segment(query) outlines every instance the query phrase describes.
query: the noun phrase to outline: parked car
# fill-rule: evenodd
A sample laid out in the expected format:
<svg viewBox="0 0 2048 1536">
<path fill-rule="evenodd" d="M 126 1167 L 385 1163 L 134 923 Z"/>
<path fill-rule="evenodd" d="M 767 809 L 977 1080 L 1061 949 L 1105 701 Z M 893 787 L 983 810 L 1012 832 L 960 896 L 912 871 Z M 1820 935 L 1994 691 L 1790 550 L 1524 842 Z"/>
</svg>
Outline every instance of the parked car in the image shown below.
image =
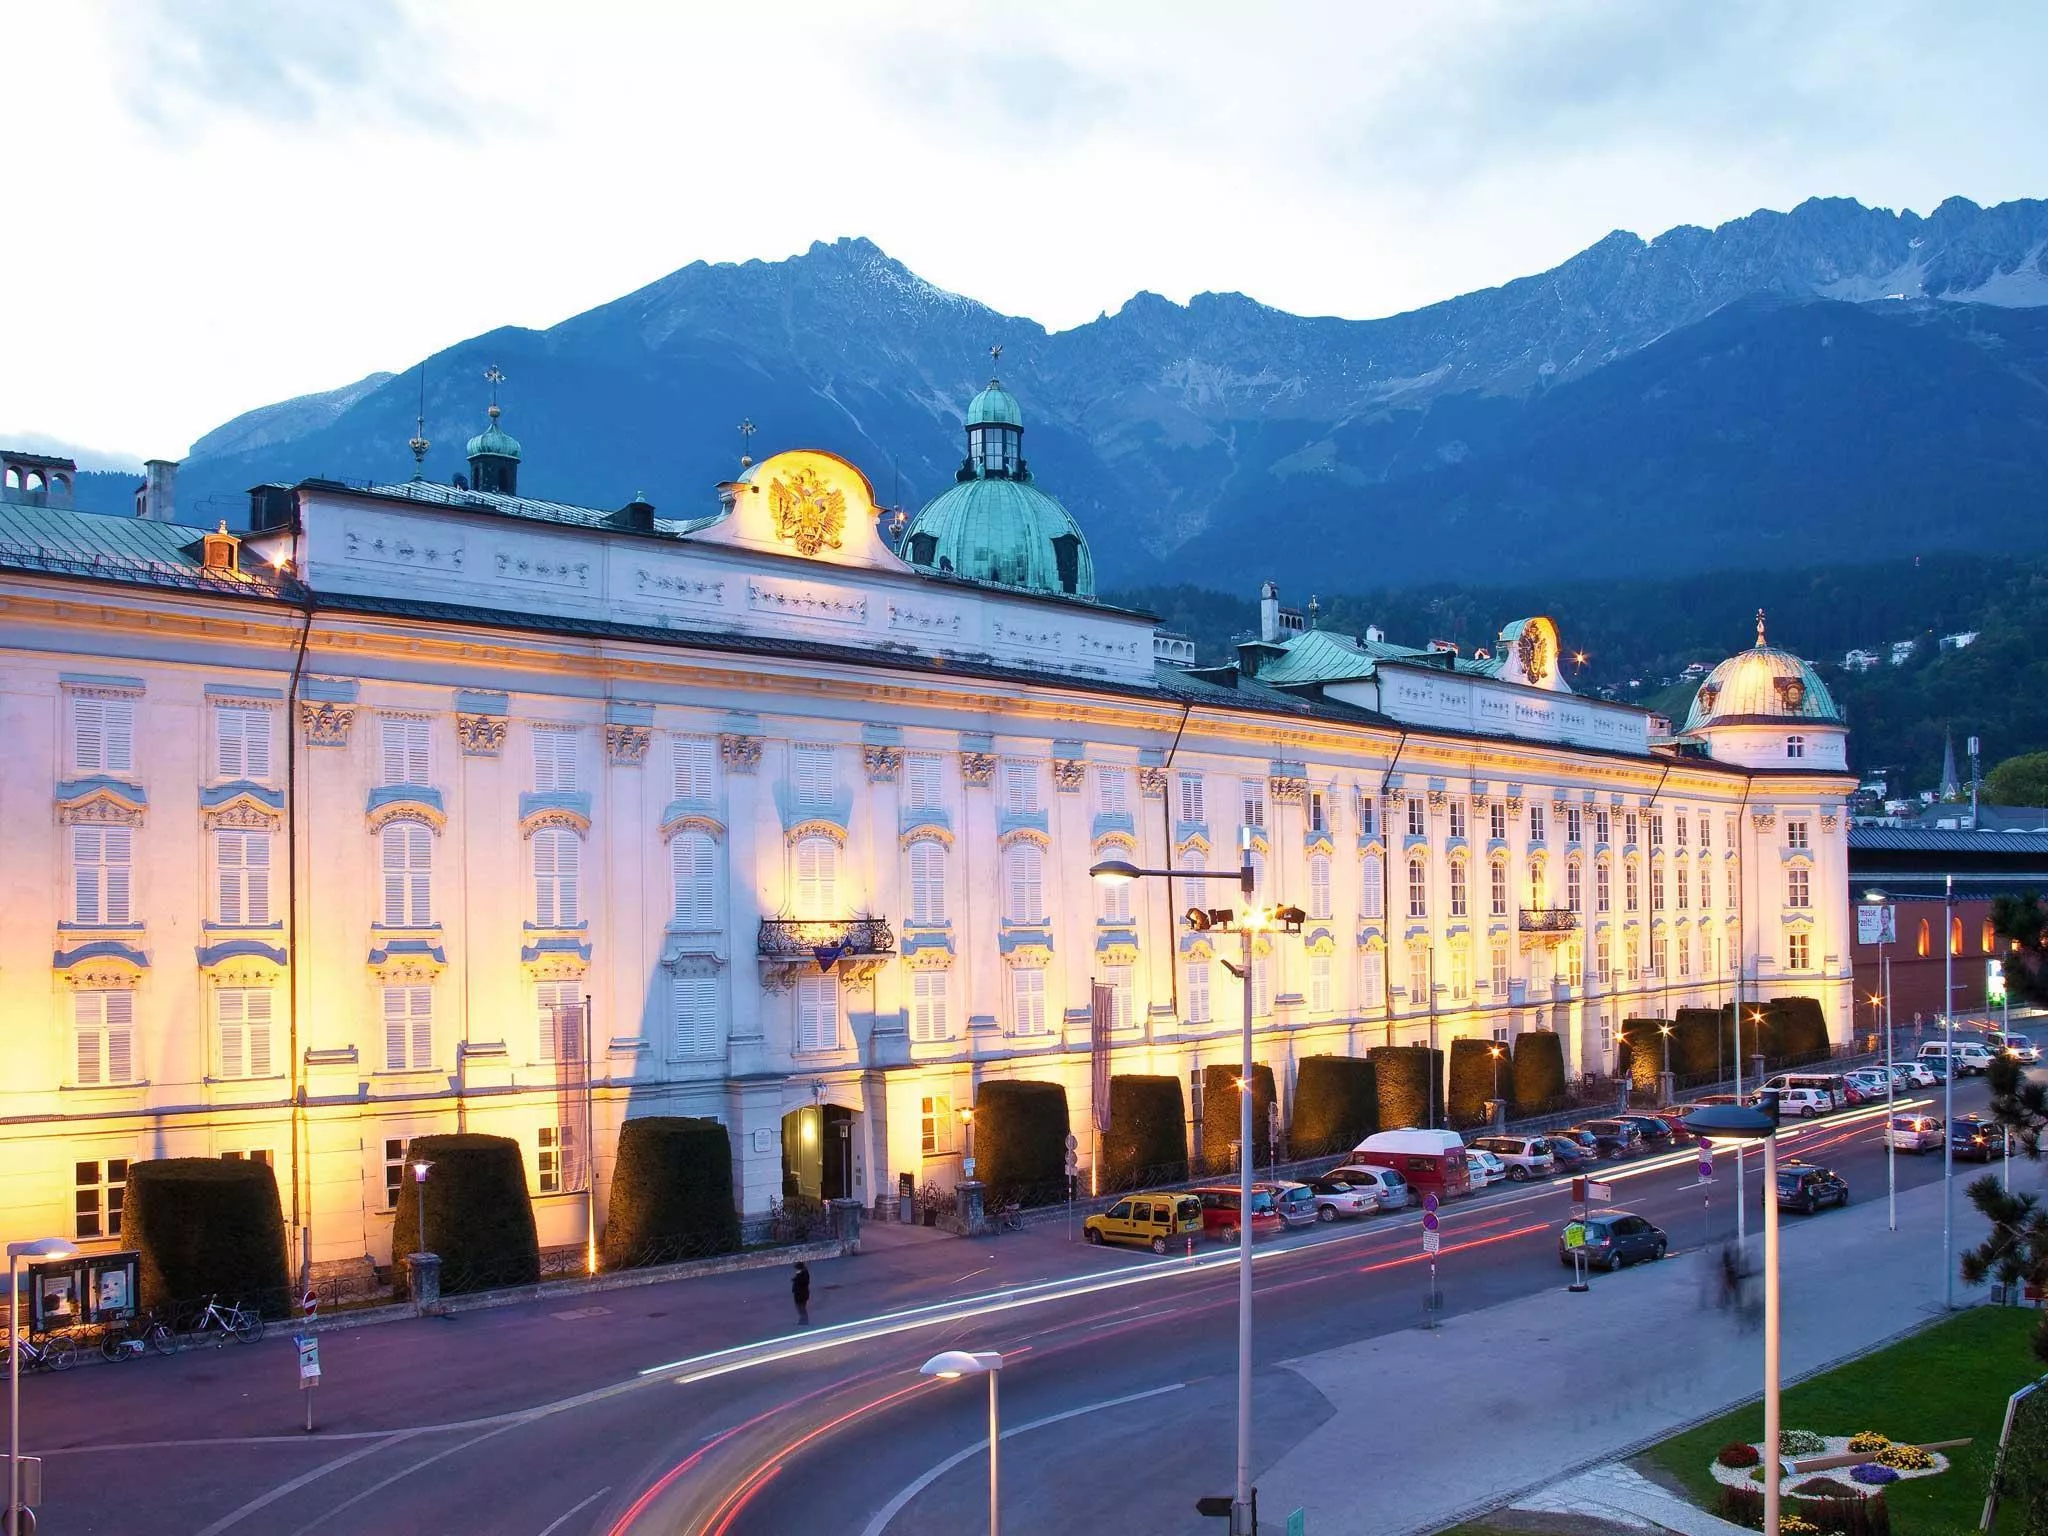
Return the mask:
<svg viewBox="0 0 2048 1536">
<path fill-rule="evenodd" d="M 1618 1158 L 1639 1149 L 1642 1139 L 1640 1133 L 1625 1121 L 1614 1119 L 1592 1119 L 1569 1129 L 1583 1138 L 1588 1135 L 1593 1139 L 1595 1150 L 1603 1156 Z"/>
<path fill-rule="evenodd" d="M 1939 1149 L 1943 1139 L 1943 1121 L 1930 1115 L 1906 1114 L 1894 1114 L 1889 1120 L 1885 1138 L 1893 1148 L 1916 1153 Z"/>
<path fill-rule="evenodd" d="M 1166 1254 L 1174 1241 L 1202 1231 L 1203 1223 L 1202 1203 L 1196 1195 L 1164 1192 L 1133 1195 L 1118 1200 L 1106 1211 L 1087 1217 L 1083 1224 L 1084 1237 L 1091 1243 L 1128 1242 L 1149 1246 L 1155 1254 Z"/>
<path fill-rule="evenodd" d="M 1576 1171 L 1598 1161 L 1599 1149 L 1591 1134 L 1563 1130 L 1547 1133 L 1545 1139 L 1551 1149 L 1560 1172 Z"/>
<path fill-rule="evenodd" d="M 1454 1131 L 1407 1128 L 1374 1133 L 1357 1145 L 1346 1160 L 1350 1163 L 1384 1167 L 1400 1172 L 1409 1184 L 1444 1199 L 1468 1194 L 1473 1186 L 1467 1166 L 1463 1137 Z"/>
<path fill-rule="evenodd" d="M 1661 1116 L 1650 1113 L 1629 1113 L 1616 1117 L 1623 1122 L 1635 1128 L 1640 1137 L 1642 1149 L 1648 1151 L 1667 1150 L 1674 1142 L 1673 1127 Z"/>
<path fill-rule="evenodd" d="M 1958 1077 L 1984 1073 L 1992 1060 L 1991 1052 L 1980 1042 L 1957 1039 L 1955 1045 L 1953 1065 Z M 1944 1066 L 1949 1064 L 1948 1042 L 1944 1041 L 1931 1041 L 1921 1046 L 1917 1058 L 1924 1064 L 1931 1066 Z"/>
<path fill-rule="evenodd" d="M 1293 1181 L 1258 1182 L 1254 1187 L 1255 1196 L 1260 1191 L 1270 1192 L 1284 1225 L 1289 1228 L 1314 1226 L 1319 1220 L 1318 1208 L 1313 1192 L 1307 1184 Z"/>
<path fill-rule="evenodd" d="M 1828 1204 L 1846 1206 L 1850 1194 L 1846 1182 L 1830 1170 L 1798 1163 L 1783 1163 L 1777 1168 L 1776 1197 L 1779 1209 L 1811 1214 Z"/>
<path fill-rule="evenodd" d="M 1931 1064 L 1914 1060 L 1894 1063 L 1891 1069 L 1904 1085 L 1914 1087 L 1933 1087 L 1943 1079 Z"/>
<path fill-rule="evenodd" d="M 1863 1100 L 1884 1099 L 1893 1087 L 1893 1075 L 1883 1067 L 1856 1068 L 1845 1075 L 1846 1084 L 1857 1090 Z"/>
<path fill-rule="evenodd" d="M 1839 1084 L 1838 1088 L 1831 1091 L 1835 1099 L 1836 1107 L 1857 1107 L 1864 1103 L 1871 1093 L 1864 1086 L 1844 1078 Z"/>
<path fill-rule="evenodd" d="M 1644 1217 L 1625 1210 L 1607 1210 L 1584 1218 L 1583 1254 L 1589 1267 L 1601 1267 L 1614 1272 L 1633 1262 L 1661 1260 L 1668 1249 L 1668 1236 Z M 1560 1262 L 1570 1267 L 1575 1262 L 1562 1229 L 1557 1239 Z"/>
<path fill-rule="evenodd" d="M 1419 1203 L 1419 1197 L 1413 1187 L 1395 1170 L 1355 1163 L 1348 1163 L 1329 1172 L 1324 1178 L 1343 1181 L 1354 1187 L 1374 1192 L 1381 1210 L 1399 1210 Z"/>
<path fill-rule="evenodd" d="M 1995 1123 L 1973 1114 L 1957 1116 L 1951 1124 L 1950 1138 L 1953 1158 L 1957 1160 L 1989 1161 L 2002 1154 L 2004 1147 L 2003 1129 Z"/>
<path fill-rule="evenodd" d="M 1369 1214 L 1379 1207 L 1378 1191 L 1325 1175 L 1308 1181 L 1308 1186 L 1314 1195 L 1320 1220 L 1332 1221 L 1340 1217 L 1355 1217 Z"/>
<path fill-rule="evenodd" d="M 1504 1136 L 1479 1137 L 1472 1145 L 1490 1153 L 1503 1164 L 1506 1176 L 1510 1181 L 1521 1182 L 1536 1177 L 1546 1177 L 1556 1170 L 1558 1163 L 1548 1140 L 1542 1137 Z"/>
<path fill-rule="evenodd" d="M 1475 1190 L 1505 1180 L 1507 1176 L 1506 1166 L 1501 1159 L 1489 1150 L 1475 1146 L 1468 1146 L 1466 1155 L 1468 1170 Z"/>
<path fill-rule="evenodd" d="M 1689 1103 L 1650 1111 L 1649 1115 L 1663 1123 L 1670 1135 L 1672 1145 L 1683 1145 L 1691 1142 L 1695 1137 L 1685 1123 L 1686 1119 L 1699 1106 Z"/>
<path fill-rule="evenodd" d="M 2041 1051 L 2024 1035 L 1993 1030 L 1986 1033 L 1985 1040 L 1989 1048 L 2024 1064 L 2038 1064 L 2041 1060 Z"/>
<path fill-rule="evenodd" d="M 1240 1220 L 1240 1189 L 1233 1185 L 1202 1187 L 1191 1192 L 1201 1201 L 1203 1232 L 1225 1242 L 1236 1242 L 1242 1224 Z M 1284 1231 L 1285 1227 L 1270 1187 L 1262 1189 L 1254 1185 L 1249 1232 L 1255 1241 Z"/>
<path fill-rule="evenodd" d="M 1770 1094 L 1775 1092 L 1778 1102 L 1778 1111 L 1781 1119 L 1808 1118 L 1831 1111 L 1836 1107 L 1828 1090 L 1802 1087 L 1778 1090 L 1762 1089 L 1750 1101 L 1758 1108 L 1764 1107 Z"/>
</svg>

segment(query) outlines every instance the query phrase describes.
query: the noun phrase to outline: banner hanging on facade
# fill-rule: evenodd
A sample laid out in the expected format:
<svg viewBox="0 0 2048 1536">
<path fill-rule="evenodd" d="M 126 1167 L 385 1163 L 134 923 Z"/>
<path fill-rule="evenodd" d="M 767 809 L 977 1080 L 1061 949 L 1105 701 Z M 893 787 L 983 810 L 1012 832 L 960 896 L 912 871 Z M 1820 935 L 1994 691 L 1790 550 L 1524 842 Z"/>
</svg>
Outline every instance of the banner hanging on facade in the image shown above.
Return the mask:
<svg viewBox="0 0 2048 1536">
<path fill-rule="evenodd" d="M 1091 1123 L 1097 1132 L 1106 1132 L 1109 1126 L 1110 1060 L 1110 1041 L 1114 1000 L 1111 986 L 1098 982 L 1091 985 Z"/>
</svg>

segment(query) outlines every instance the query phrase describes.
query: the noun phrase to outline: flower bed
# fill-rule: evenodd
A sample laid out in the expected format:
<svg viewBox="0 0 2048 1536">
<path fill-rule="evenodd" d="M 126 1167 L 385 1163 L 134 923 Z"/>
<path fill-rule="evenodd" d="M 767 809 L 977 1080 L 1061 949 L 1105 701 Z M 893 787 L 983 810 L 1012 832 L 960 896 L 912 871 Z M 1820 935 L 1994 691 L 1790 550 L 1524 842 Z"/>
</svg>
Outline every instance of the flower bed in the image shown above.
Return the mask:
<svg viewBox="0 0 2048 1536">
<path fill-rule="evenodd" d="M 1876 1496 L 1893 1481 L 1932 1476 L 1949 1469 L 1948 1457 L 1912 1445 L 1895 1443 L 1875 1432 L 1865 1431 L 1853 1436 L 1824 1436 L 1804 1431 L 1781 1432 L 1781 1492 L 1792 1498 L 1835 1499 Z M 1726 1487 L 1752 1488 L 1765 1481 L 1762 1447 L 1736 1444 L 1723 1447 L 1709 1470 L 1716 1481 Z M 1868 1455 L 1870 1460 L 1845 1471 L 1819 1472 L 1800 1474 L 1792 1470 L 1794 1460 L 1854 1453 Z"/>
</svg>

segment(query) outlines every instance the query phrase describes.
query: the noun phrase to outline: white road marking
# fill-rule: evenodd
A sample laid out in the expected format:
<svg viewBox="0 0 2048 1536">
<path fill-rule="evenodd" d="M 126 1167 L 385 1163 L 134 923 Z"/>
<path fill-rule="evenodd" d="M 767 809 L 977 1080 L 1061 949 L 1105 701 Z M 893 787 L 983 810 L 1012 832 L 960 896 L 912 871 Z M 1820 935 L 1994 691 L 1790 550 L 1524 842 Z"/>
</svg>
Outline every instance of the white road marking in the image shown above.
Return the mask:
<svg viewBox="0 0 2048 1536">
<path fill-rule="evenodd" d="M 390 1444 L 411 1436 L 412 1431 L 383 1435 L 378 1441 L 327 1463 L 271 1489 L 198 1532 L 196 1536 L 215 1536 L 280 1499 L 284 1498 L 328 1474 L 378 1452 Z"/>
<path fill-rule="evenodd" d="M 553 1536 L 567 1521 L 608 1492 L 610 1485 L 606 1485 L 590 1495 L 567 1511 L 540 1532 L 538 1536 Z"/>
<path fill-rule="evenodd" d="M 946 1473 L 970 1459 L 986 1452 L 988 1441 L 984 1438 L 934 1466 L 894 1496 L 870 1521 L 861 1536 L 881 1536 L 895 1516 L 915 1498 Z M 1000 1438 L 1007 1439 L 1067 1420 L 1180 1390 L 1187 1385 L 1183 1382 L 1081 1406 L 1003 1430 Z"/>
</svg>

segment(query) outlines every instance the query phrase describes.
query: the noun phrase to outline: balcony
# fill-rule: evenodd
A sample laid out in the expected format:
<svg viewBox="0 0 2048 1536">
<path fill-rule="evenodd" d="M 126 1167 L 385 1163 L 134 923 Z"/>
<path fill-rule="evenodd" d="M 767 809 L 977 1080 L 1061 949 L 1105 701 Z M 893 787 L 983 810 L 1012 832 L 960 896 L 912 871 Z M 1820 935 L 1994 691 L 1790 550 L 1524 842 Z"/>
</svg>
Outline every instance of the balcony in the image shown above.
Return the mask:
<svg viewBox="0 0 2048 1536">
<path fill-rule="evenodd" d="M 1519 929 L 1524 949 L 1539 944 L 1553 944 L 1577 932 L 1580 927 L 1580 913 L 1569 909 L 1549 908 L 1522 908 L 1519 913 Z"/>
<path fill-rule="evenodd" d="M 869 916 L 836 919 L 762 919 L 758 932 L 757 953 L 762 966 L 764 984 L 772 988 L 788 987 L 799 975 L 837 972 L 842 980 L 860 984 L 872 980 L 881 963 L 896 953 L 896 937 L 885 919 Z"/>
</svg>

